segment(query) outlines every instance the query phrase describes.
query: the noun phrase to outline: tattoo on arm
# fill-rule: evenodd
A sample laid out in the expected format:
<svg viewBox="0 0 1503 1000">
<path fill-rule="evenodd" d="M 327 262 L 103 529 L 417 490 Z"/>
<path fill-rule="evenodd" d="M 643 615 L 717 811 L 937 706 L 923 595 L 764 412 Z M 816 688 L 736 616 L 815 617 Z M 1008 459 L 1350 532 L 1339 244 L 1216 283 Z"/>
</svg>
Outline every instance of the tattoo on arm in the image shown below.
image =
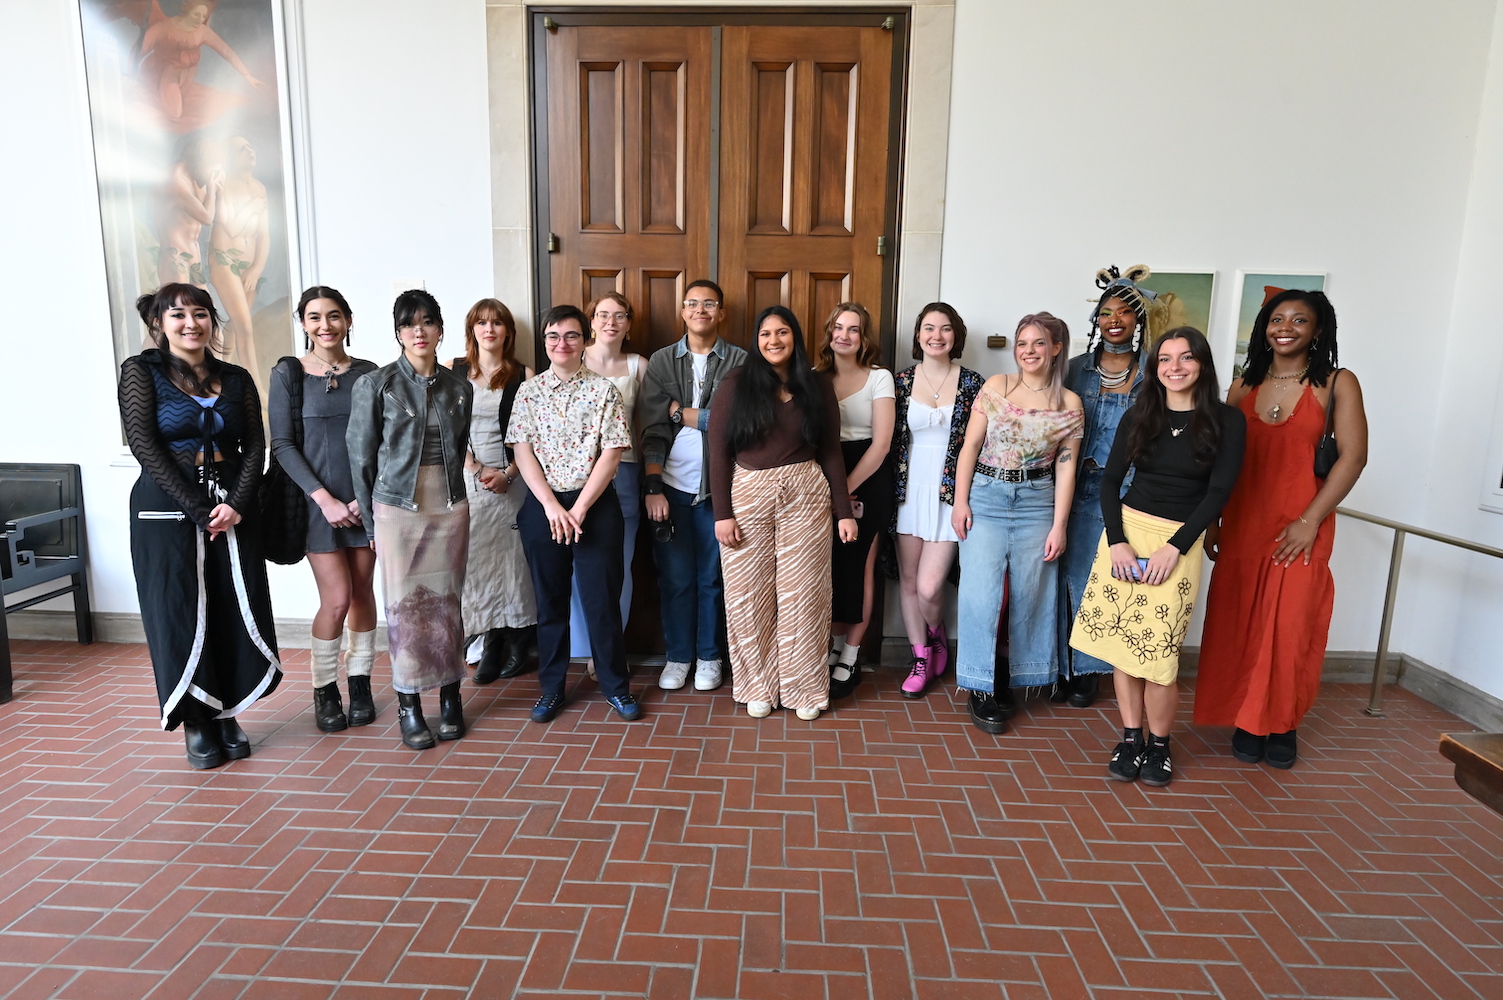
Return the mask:
<svg viewBox="0 0 1503 1000">
<path fill-rule="evenodd" d="M 1068 464 L 1072 458 L 1072 454 L 1070 448 L 1062 448 L 1059 453 L 1057 460 L 1058 464 Z"/>
</svg>

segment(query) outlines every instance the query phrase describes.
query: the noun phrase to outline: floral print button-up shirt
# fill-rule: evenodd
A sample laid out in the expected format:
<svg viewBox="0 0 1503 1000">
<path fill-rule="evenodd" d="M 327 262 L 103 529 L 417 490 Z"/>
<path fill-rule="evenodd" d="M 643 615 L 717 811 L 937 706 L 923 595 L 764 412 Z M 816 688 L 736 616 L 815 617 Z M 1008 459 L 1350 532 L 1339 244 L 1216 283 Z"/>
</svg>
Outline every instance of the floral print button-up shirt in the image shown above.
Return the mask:
<svg viewBox="0 0 1503 1000">
<path fill-rule="evenodd" d="M 609 380 L 582 366 L 570 377 L 562 379 L 550 368 L 519 386 L 505 440 L 508 445 L 529 444 L 543 469 L 550 487 L 557 492 L 577 491 L 585 485 L 603 448 L 630 448 L 632 441 L 621 394 Z"/>
</svg>

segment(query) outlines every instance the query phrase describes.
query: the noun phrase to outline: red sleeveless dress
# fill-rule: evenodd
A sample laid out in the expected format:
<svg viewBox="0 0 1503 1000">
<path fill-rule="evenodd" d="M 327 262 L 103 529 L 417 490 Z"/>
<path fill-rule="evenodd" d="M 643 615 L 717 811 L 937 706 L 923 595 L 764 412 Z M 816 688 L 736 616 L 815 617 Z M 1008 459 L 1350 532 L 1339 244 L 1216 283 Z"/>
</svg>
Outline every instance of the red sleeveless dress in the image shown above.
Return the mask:
<svg viewBox="0 0 1503 1000">
<path fill-rule="evenodd" d="M 1259 736 L 1295 730 L 1317 696 L 1334 599 L 1334 582 L 1328 565 L 1334 541 L 1334 513 L 1319 526 L 1309 566 L 1299 557 L 1287 568 L 1273 564 L 1276 536 L 1303 513 L 1322 485 L 1313 470 L 1315 452 L 1325 426 L 1325 413 L 1312 389 L 1306 385 L 1287 421 L 1273 426 L 1265 422 L 1255 409 L 1256 390 L 1237 404 L 1247 419 L 1246 451 L 1239 480 L 1223 512 L 1219 554 L 1209 588 L 1196 685 L 1194 719 L 1199 724 L 1237 727 Z"/>
</svg>

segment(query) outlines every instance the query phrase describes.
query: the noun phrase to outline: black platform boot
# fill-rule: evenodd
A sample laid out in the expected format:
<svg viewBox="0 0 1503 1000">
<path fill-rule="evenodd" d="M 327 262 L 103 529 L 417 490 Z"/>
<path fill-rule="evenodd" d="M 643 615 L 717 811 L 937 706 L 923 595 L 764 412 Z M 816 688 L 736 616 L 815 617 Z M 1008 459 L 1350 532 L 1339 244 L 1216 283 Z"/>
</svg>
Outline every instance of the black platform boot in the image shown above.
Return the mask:
<svg viewBox="0 0 1503 1000">
<path fill-rule="evenodd" d="M 439 692 L 440 722 L 437 732 L 438 739 L 446 741 L 457 740 L 464 736 L 467 730 L 462 713 L 462 701 L 460 693 L 460 683 L 456 681 L 441 687 Z"/>
<path fill-rule="evenodd" d="M 376 716 L 376 712 L 371 691 L 369 675 L 351 675 L 348 679 L 350 702 L 348 717 L 348 724 L 352 727 L 364 726 L 373 721 Z"/>
<path fill-rule="evenodd" d="M 510 652 L 509 629 L 498 628 L 489 630 L 484 635 L 482 655 L 473 678 L 475 684 L 482 685 L 489 684 L 504 676 L 513 676 L 504 673 L 504 667 Z"/>
<path fill-rule="evenodd" d="M 424 718 L 419 695 L 398 692 L 398 719 L 404 745 L 416 751 L 431 748 L 436 745 L 436 741 Z"/>
<path fill-rule="evenodd" d="M 212 769 L 221 766 L 225 759 L 219 737 L 219 730 L 217 722 L 197 723 L 184 721 L 182 725 L 185 739 L 187 758 L 191 767 L 195 769 Z"/>
<path fill-rule="evenodd" d="M 327 733 L 339 732 L 347 729 L 349 724 L 345 714 L 337 683 L 332 682 L 324 686 L 313 689 L 314 710 L 316 727 L 322 732 Z"/>
<path fill-rule="evenodd" d="M 248 737 L 241 728 L 235 718 L 231 717 L 217 720 L 221 744 L 227 760 L 237 760 L 247 758 L 251 755 L 252 748 Z"/>
</svg>

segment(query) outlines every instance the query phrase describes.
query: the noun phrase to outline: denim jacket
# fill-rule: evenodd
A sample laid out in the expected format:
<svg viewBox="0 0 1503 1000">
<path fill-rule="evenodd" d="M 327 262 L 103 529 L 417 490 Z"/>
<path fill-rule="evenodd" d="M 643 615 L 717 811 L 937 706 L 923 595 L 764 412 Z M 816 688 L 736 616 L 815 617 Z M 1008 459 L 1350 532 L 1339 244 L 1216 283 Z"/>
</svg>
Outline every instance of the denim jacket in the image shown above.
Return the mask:
<svg viewBox="0 0 1503 1000">
<path fill-rule="evenodd" d="M 1093 463 L 1096 471 L 1106 468 L 1118 427 L 1124 414 L 1136 401 L 1141 390 L 1147 365 L 1147 350 L 1146 346 L 1138 358 L 1138 368 L 1128 393 L 1110 393 L 1102 391 L 1098 371 L 1099 357 L 1097 351 L 1089 351 L 1070 360 L 1064 379 L 1065 387 L 1077 393 L 1082 399 L 1085 416 L 1085 433 L 1080 460 L 1082 466 Z"/>
<path fill-rule="evenodd" d="M 439 364 L 432 379 L 419 376 L 403 355 L 394 362 L 360 377 L 353 387 L 350 419 L 346 439 L 355 491 L 363 522 L 369 536 L 374 539 L 373 503 L 378 502 L 417 511 L 415 497 L 430 398 L 438 412 L 449 504 L 468 498 L 464 478 L 464 458 L 468 443 L 473 392 L 469 383 Z"/>
<path fill-rule="evenodd" d="M 693 363 L 686 334 L 680 341 L 654 352 L 648 363 L 638 407 L 641 422 L 641 460 L 645 466 L 651 464 L 663 465 L 680 428 L 669 420 L 669 403 L 676 400 L 682 407 L 693 407 Z M 709 421 L 709 401 L 725 376 L 746 361 L 746 351 L 721 337 L 711 348 L 706 366 L 704 404 L 697 426 L 702 433 L 703 463 L 695 503 L 704 502 L 710 494 L 708 425 Z"/>
</svg>

